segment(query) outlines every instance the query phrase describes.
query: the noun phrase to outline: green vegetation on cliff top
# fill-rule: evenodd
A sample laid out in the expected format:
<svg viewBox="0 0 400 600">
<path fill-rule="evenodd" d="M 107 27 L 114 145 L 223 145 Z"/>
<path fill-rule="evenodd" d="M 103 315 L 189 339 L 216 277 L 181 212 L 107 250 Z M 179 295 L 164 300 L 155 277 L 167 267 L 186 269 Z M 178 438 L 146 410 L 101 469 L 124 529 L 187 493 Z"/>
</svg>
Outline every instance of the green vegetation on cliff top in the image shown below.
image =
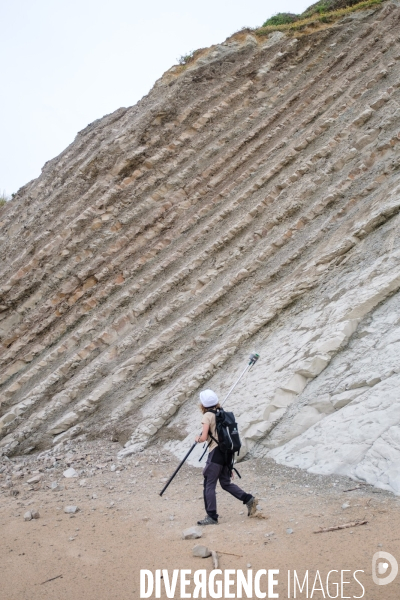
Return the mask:
<svg viewBox="0 0 400 600">
<path fill-rule="evenodd" d="M 291 13 L 278 13 L 266 20 L 262 27 L 256 30 L 256 34 L 267 34 L 273 31 L 299 30 L 316 23 L 330 23 L 352 12 L 359 10 L 368 8 L 381 3 L 385 0 L 365 0 L 361 2 L 358 0 L 320 0 L 306 9 L 303 13 L 298 15 Z"/>
<path fill-rule="evenodd" d="M 372 8 L 384 2 L 384 0 L 344 0 L 320 0 L 313 4 L 300 14 L 286 13 L 278 13 L 266 20 L 262 27 L 251 30 L 257 35 L 263 36 L 275 31 L 299 31 L 309 29 L 325 23 L 332 23 L 345 16 L 356 11 L 365 9 Z M 179 65 L 184 66 L 193 61 L 200 55 L 203 49 L 198 49 L 181 56 L 178 60 Z"/>
</svg>

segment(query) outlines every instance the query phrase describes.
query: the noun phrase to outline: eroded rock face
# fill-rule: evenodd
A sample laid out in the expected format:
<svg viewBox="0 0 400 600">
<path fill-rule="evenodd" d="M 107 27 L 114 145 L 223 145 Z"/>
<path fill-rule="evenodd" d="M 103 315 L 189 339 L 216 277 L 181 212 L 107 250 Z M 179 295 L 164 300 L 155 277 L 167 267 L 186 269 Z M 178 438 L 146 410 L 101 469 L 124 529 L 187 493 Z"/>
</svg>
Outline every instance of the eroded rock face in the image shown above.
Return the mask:
<svg viewBox="0 0 400 600">
<path fill-rule="evenodd" d="M 4 454 L 21 453 L 79 435 L 114 435 L 126 444 L 120 456 L 136 452 L 155 438 L 182 455 L 198 429 L 197 393 L 205 384 L 223 396 L 240 373 L 250 352 L 256 349 L 262 356 L 229 401 L 239 420 L 246 453 L 272 453 L 276 460 L 318 472 L 342 472 L 400 492 L 396 468 L 400 414 L 394 390 L 397 384 L 400 270 L 399 216 L 400 204 L 400 8 L 389 2 L 373 11 L 359 12 L 334 25 L 293 39 L 276 32 L 267 38 L 242 33 L 204 53 L 186 69 L 173 67 L 135 107 L 119 110 L 88 126 L 62 154 L 45 165 L 41 176 L 23 188 L 0 214 L 1 260 L 0 285 L 0 448 Z"/>
<path fill-rule="evenodd" d="M 400 494 L 400 430 L 399 426 L 400 404 L 399 390 L 400 378 L 398 363 L 400 354 L 400 294 L 397 293 L 365 318 L 361 323 L 346 349 L 335 357 L 320 378 L 313 381 L 296 405 L 287 421 L 280 423 L 268 440 L 269 445 L 276 446 L 270 454 L 279 462 L 307 469 L 311 472 L 326 474 L 331 473 L 345 474 Z M 332 404 L 336 409 L 317 424 L 309 423 L 295 439 L 290 430 L 308 408 L 318 402 L 322 397 Z"/>
</svg>

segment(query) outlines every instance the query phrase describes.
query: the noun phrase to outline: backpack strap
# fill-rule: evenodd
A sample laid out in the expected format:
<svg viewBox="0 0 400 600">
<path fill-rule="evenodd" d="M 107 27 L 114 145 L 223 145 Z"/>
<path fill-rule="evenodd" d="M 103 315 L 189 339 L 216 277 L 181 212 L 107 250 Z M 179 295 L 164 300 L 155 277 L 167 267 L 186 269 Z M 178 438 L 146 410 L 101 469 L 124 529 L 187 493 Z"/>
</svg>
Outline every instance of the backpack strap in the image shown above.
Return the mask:
<svg viewBox="0 0 400 600">
<path fill-rule="evenodd" d="M 209 435 L 211 439 L 219 445 L 219 441 L 211 434 L 211 430 L 209 430 Z M 210 412 L 214 414 L 215 415 L 217 414 L 217 410 L 209 408 L 206 412 Z"/>
</svg>

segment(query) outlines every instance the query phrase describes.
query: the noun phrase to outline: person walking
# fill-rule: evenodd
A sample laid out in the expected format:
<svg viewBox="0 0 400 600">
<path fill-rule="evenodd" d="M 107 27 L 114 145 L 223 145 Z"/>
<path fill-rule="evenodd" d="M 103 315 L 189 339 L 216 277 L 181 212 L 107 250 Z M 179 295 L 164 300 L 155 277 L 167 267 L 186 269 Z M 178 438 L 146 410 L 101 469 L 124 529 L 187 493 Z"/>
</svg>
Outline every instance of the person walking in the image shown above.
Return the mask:
<svg viewBox="0 0 400 600">
<path fill-rule="evenodd" d="M 247 506 L 248 512 L 248 516 L 252 516 L 256 511 L 257 504 L 258 500 L 251 494 L 244 491 L 231 481 L 233 474 L 231 467 L 227 464 L 225 455 L 218 446 L 218 440 L 216 428 L 216 419 L 215 412 L 220 406 L 216 393 L 211 390 L 205 390 L 200 393 L 200 407 L 203 413 L 202 422 L 202 434 L 195 437 L 195 442 L 200 443 L 207 441 L 209 444 L 209 452 L 206 464 L 203 471 L 204 483 L 204 488 L 203 492 L 206 515 L 204 519 L 197 521 L 198 525 L 205 525 L 218 524 L 218 518 L 216 496 L 216 486 L 218 480 L 222 489 L 228 492 L 241 501 Z"/>
</svg>

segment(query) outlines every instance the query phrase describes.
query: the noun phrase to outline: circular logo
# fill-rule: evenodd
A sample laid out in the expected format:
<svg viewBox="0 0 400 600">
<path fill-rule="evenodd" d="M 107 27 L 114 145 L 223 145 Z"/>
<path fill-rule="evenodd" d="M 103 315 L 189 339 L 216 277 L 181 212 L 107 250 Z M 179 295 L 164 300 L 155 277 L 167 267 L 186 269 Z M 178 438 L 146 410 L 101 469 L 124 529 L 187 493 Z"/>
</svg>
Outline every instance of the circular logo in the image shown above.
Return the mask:
<svg viewBox="0 0 400 600">
<path fill-rule="evenodd" d="M 398 565 L 397 561 L 394 556 L 387 552 L 381 551 L 373 554 L 372 565 L 372 574 L 373 582 L 378 585 L 386 585 L 392 582 L 396 577 L 398 573 Z M 385 576 L 383 575 L 388 574 Z"/>
</svg>

